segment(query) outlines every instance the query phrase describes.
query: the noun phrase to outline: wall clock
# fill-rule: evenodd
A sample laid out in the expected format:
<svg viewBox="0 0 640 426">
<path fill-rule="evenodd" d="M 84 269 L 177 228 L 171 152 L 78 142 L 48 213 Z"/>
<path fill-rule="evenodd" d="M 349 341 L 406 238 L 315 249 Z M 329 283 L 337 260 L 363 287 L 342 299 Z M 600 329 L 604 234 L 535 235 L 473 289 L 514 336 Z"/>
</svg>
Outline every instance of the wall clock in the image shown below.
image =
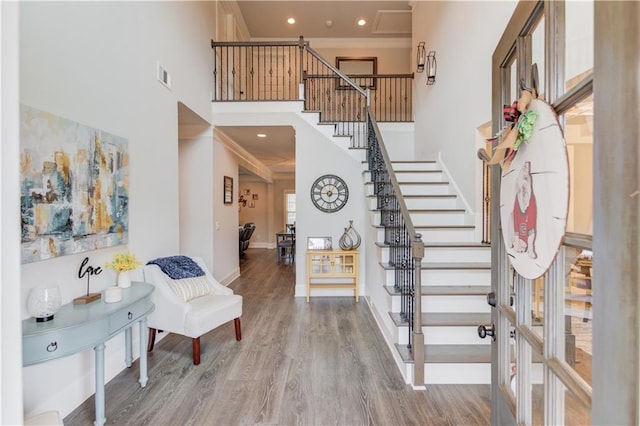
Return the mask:
<svg viewBox="0 0 640 426">
<path fill-rule="evenodd" d="M 349 194 L 348 188 L 344 180 L 337 176 L 329 174 L 317 178 L 311 188 L 311 199 L 314 205 L 321 211 L 330 213 L 338 211 L 346 204 Z"/>
</svg>

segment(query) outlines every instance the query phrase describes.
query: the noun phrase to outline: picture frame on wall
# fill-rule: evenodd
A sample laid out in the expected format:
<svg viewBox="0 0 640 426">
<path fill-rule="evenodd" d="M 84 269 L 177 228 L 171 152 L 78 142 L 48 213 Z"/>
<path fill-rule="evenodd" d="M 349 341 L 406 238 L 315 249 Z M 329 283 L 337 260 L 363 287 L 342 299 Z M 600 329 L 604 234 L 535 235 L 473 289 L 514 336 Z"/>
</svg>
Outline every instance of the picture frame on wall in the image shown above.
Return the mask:
<svg viewBox="0 0 640 426">
<path fill-rule="evenodd" d="M 233 200 L 233 178 L 228 176 L 224 176 L 224 193 L 223 200 L 224 204 L 232 204 Z"/>
<path fill-rule="evenodd" d="M 344 74 L 352 78 L 359 85 L 364 89 L 368 88 L 373 90 L 377 90 L 377 79 L 372 76 L 377 75 L 377 57 L 336 57 L 336 67 Z M 347 83 L 340 79 L 338 82 L 338 89 L 351 89 L 352 87 Z"/>
</svg>

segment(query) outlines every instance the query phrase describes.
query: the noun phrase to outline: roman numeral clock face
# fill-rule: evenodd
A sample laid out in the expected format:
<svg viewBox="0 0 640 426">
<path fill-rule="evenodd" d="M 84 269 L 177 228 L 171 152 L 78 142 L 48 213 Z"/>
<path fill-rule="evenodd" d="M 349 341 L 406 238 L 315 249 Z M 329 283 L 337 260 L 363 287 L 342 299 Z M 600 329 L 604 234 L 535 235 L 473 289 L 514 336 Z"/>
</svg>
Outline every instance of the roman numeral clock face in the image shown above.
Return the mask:
<svg viewBox="0 0 640 426">
<path fill-rule="evenodd" d="M 318 209 L 325 212 L 335 212 L 340 210 L 347 202 L 349 194 L 347 185 L 340 177 L 333 175 L 324 175 L 315 180 L 311 188 L 311 200 Z"/>
</svg>

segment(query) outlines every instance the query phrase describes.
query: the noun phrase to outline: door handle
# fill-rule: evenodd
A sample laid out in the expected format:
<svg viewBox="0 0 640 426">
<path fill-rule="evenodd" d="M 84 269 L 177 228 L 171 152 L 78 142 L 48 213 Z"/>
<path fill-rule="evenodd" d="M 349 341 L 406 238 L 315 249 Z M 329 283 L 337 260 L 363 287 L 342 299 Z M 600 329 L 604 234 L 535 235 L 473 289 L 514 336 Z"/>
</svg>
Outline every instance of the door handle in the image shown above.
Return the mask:
<svg viewBox="0 0 640 426">
<path fill-rule="evenodd" d="M 492 291 L 487 294 L 486 299 L 487 297 L 487 302 L 490 306 L 495 307 L 496 307 L 497 303 L 496 293 Z M 513 296 L 510 296 L 510 306 L 513 306 L 514 300 Z"/>
<path fill-rule="evenodd" d="M 495 327 L 492 323 L 487 325 L 482 325 L 478 326 L 477 333 L 478 331 L 478 336 L 482 339 L 486 338 L 488 336 L 492 337 L 491 338 L 494 342 L 496 337 L 495 334 Z"/>
<path fill-rule="evenodd" d="M 493 292 L 489 292 L 486 297 L 487 298 L 487 302 L 490 306 L 495 307 L 496 307 L 496 296 L 495 292 L 491 291 Z"/>
</svg>

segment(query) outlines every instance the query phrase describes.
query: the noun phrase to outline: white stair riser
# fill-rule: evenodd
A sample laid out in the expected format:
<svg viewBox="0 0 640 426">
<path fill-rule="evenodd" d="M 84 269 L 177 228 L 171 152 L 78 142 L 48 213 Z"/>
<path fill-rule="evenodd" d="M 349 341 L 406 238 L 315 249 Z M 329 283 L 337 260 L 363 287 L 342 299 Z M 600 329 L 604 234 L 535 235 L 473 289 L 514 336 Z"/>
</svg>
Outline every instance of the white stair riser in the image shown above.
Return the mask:
<svg viewBox="0 0 640 426">
<path fill-rule="evenodd" d="M 425 250 L 425 259 L 429 262 L 449 262 L 453 261 L 458 262 L 491 262 L 491 251 L 490 247 L 427 247 Z"/>
<path fill-rule="evenodd" d="M 416 172 L 407 172 L 397 173 L 396 177 L 399 183 L 404 182 L 440 182 L 444 180 L 444 174 L 440 171 Z"/>
<path fill-rule="evenodd" d="M 400 183 L 400 189 L 403 195 L 433 195 L 452 194 L 449 185 L 439 184 L 404 184 Z"/>
<path fill-rule="evenodd" d="M 403 195 L 448 195 L 452 194 L 452 193 L 448 185 L 442 184 L 436 184 L 433 183 L 429 184 L 400 184 L 400 190 Z M 365 195 L 374 195 L 374 184 L 365 184 Z"/>
<path fill-rule="evenodd" d="M 430 345 L 440 344 L 445 345 L 455 344 L 468 345 L 473 344 L 484 345 L 491 344 L 491 341 L 487 339 L 479 339 L 477 332 L 477 326 L 443 327 L 423 326 L 422 331 L 424 335 L 424 342 Z M 403 345 L 408 344 L 408 327 L 397 327 L 396 337 L 396 343 Z"/>
<path fill-rule="evenodd" d="M 467 242 L 474 241 L 475 233 L 473 228 L 454 228 L 448 229 L 445 228 L 441 229 L 416 229 L 416 231 L 422 235 L 422 240 L 425 242 Z M 378 242 L 384 242 L 384 238 L 385 232 L 383 228 L 378 228 L 377 239 Z"/>
<path fill-rule="evenodd" d="M 465 225 L 467 220 L 466 215 L 463 211 L 457 211 L 455 212 L 411 212 L 410 215 L 414 226 L 448 226 Z M 382 213 L 378 211 L 374 211 L 373 223 L 380 224 Z"/>
<path fill-rule="evenodd" d="M 423 198 L 405 198 L 405 203 L 408 209 L 451 209 L 460 208 L 459 204 L 457 199 L 452 197 L 425 197 Z"/>
<path fill-rule="evenodd" d="M 431 247 L 427 246 L 425 249 L 425 260 L 429 262 L 491 262 L 491 252 L 489 247 Z M 381 262 L 389 262 L 390 248 L 386 246 L 381 248 L 380 255 Z"/>
<path fill-rule="evenodd" d="M 491 274 L 489 270 L 437 270 L 423 269 L 421 272 L 422 285 L 490 285 Z M 385 285 L 394 285 L 395 271 L 391 270 L 386 270 L 386 281 Z"/>
<path fill-rule="evenodd" d="M 428 162 L 424 163 L 418 162 L 404 162 L 402 163 L 392 162 L 392 167 L 394 171 L 403 170 L 439 170 L 441 169 L 437 162 Z"/>
<path fill-rule="evenodd" d="M 425 171 L 424 172 L 416 171 L 396 173 L 396 178 L 399 183 L 406 182 L 442 182 L 444 178 L 444 174 L 440 171 Z M 365 182 L 371 182 L 371 174 L 368 170 L 364 174 Z"/>
<path fill-rule="evenodd" d="M 423 197 L 421 198 L 405 198 L 405 204 L 409 210 L 416 209 L 455 209 L 460 207 L 456 198 L 452 197 Z M 377 202 L 378 204 L 377 198 L 373 197 L 369 197 L 369 206 L 370 210 L 376 210 L 378 207 Z"/>
<path fill-rule="evenodd" d="M 487 303 L 485 295 L 429 295 L 427 296 L 422 296 L 422 312 L 436 312 L 440 313 L 447 312 L 463 312 L 486 313 L 490 312 L 490 307 Z M 392 298 L 392 304 L 391 306 L 392 312 L 400 312 L 402 307 L 401 304 L 401 296 L 395 294 Z"/>
</svg>

